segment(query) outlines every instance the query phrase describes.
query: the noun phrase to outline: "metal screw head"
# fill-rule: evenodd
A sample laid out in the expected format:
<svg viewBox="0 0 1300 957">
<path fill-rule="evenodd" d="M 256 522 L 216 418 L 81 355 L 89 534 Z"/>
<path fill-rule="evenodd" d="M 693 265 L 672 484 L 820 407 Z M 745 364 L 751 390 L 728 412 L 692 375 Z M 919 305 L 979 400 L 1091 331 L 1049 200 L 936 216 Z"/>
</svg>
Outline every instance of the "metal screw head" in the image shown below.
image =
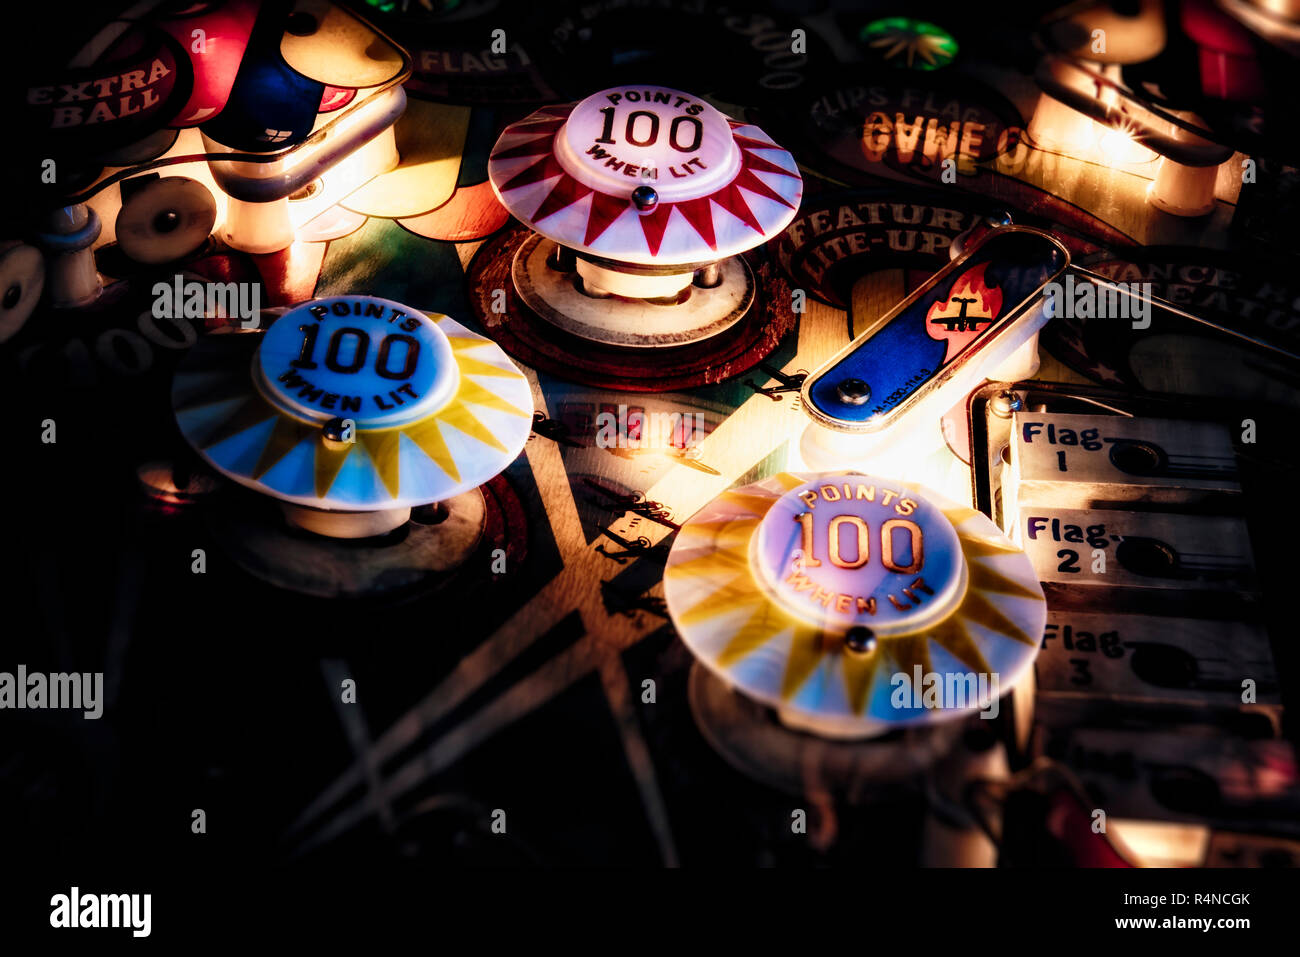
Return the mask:
<svg viewBox="0 0 1300 957">
<path fill-rule="evenodd" d="M 340 443 L 344 441 L 345 421 L 342 417 L 336 417 L 329 420 L 322 425 L 322 434 L 325 439 L 332 442 Z"/>
<path fill-rule="evenodd" d="M 990 402 L 990 411 L 999 418 L 1009 418 L 1013 413 L 1023 410 L 1024 404 L 1022 397 L 1015 391 L 1004 391 L 995 396 Z"/>
<path fill-rule="evenodd" d="M 659 199 L 657 191 L 653 187 L 646 185 L 635 187 L 631 195 L 632 202 L 640 212 L 650 212 L 658 205 Z"/>
<path fill-rule="evenodd" d="M 837 384 L 837 393 L 840 400 L 847 404 L 854 405 L 861 405 L 870 400 L 871 390 L 869 384 L 860 378 L 846 378 Z"/>
<path fill-rule="evenodd" d="M 994 228 L 1011 225 L 1013 223 L 1013 219 L 1009 211 L 1001 210 L 988 215 L 985 220 L 986 224 Z"/>
<path fill-rule="evenodd" d="M 176 210 L 167 210 L 159 212 L 154 218 L 153 227 L 156 232 L 165 234 L 174 231 L 180 226 L 181 220 L 181 216 Z"/>
<path fill-rule="evenodd" d="M 855 626 L 850 628 L 845 632 L 844 641 L 846 649 L 855 653 L 868 654 L 876 650 L 879 642 L 872 630 L 864 626 Z"/>
</svg>

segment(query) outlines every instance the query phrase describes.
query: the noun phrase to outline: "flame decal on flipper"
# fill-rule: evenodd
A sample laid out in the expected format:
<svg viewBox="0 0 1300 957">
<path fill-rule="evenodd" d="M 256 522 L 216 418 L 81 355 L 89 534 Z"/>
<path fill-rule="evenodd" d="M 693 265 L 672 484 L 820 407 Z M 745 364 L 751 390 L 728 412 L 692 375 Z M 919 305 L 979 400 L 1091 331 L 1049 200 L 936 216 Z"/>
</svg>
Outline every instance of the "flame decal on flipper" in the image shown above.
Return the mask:
<svg viewBox="0 0 1300 957">
<path fill-rule="evenodd" d="M 954 283 L 947 299 L 936 302 L 931 306 L 925 318 L 925 329 L 930 338 L 947 343 L 947 349 L 943 362 L 948 363 L 997 318 L 1002 308 L 1003 300 L 1002 290 L 985 282 L 985 272 L 989 263 L 982 263 L 962 273 Z"/>
</svg>

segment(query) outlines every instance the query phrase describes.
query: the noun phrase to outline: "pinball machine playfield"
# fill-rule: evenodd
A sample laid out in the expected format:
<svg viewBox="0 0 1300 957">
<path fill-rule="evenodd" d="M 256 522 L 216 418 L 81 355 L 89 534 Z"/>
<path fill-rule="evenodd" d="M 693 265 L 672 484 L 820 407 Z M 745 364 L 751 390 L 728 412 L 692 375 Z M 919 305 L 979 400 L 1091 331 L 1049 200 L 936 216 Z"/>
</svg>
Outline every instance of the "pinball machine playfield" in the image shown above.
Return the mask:
<svg viewBox="0 0 1300 957">
<path fill-rule="evenodd" d="M 505 0 L 144 0 L 40 9 L 5 90 L 10 130 L 0 239 L 0 382 L 8 424 L 5 627 L 0 649 L 0 808 L 27 852 L 59 844 L 68 860 L 209 870 L 393 866 L 1207 868 L 1300 865 L 1300 805 L 1293 626 L 1300 391 L 1300 114 L 1300 5 L 1280 0 L 1084 2 L 1032 11 L 825 0 L 510 3 Z"/>
</svg>

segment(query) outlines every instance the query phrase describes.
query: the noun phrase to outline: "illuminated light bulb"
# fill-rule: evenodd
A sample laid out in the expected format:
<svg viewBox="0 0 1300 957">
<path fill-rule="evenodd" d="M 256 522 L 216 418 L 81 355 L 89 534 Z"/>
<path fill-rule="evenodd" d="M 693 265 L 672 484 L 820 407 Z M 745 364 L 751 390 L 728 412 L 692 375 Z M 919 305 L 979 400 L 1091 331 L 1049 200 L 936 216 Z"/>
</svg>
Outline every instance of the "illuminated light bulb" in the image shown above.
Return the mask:
<svg viewBox="0 0 1300 957">
<path fill-rule="evenodd" d="M 252 253 L 270 253 L 289 247 L 295 238 L 295 229 L 376 175 L 394 168 L 398 161 L 393 125 L 407 104 L 400 83 L 410 70 L 410 57 L 357 16 L 325 0 L 296 0 L 287 24 L 282 13 L 266 8 L 249 27 L 246 17 L 233 19 L 250 31 L 225 102 L 212 117 L 201 120 L 205 148 L 208 153 L 261 153 L 266 160 L 209 159 L 212 176 L 230 200 L 220 235 L 230 247 Z M 288 198 L 321 179 L 314 201 L 291 213 Z M 346 167 L 328 181 L 323 174 L 339 166 Z M 218 92 L 208 91 L 204 97 L 215 101 Z M 247 5 L 246 0 L 234 0 L 236 9 Z"/>
<path fill-rule="evenodd" d="M 1101 155 L 1109 166 L 1119 166 L 1127 161 L 1130 148 L 1135 145 L 1131 137 L 1123 131 L 1116 129 L 1110 129 L 1102 134 L 1098 144 Z"/>
<path fill-rule="evenodd" d="M 397 165 L 398 158 L 392 126 L 405 108 L 406 98 L 401 86 L 394 86 L 360 100 L 313 133 L 311 138 L 268 162 L 257 163 L 234 160 L 208 160 L 215 181 L 231 199 L 221 236 L 230 247 L 253 253 L 269 253 L 288 247 L 294 239 L 294 226 L 287 197 L 351 159 L 338 182 L 340 188 L 329 190 L 335 202 L 370 178 Z M 233 152 L 205 135 L 204 146 L 211 153 Z"/>
<path fill-rule="evenodd" d="M 394 126 L 385 130 L 321 176 L 318 189 L 308 198 L 290 202 L 290 217 L 296 231 L 307 222 L 334 207 L 352 193 L 381 174 L 394 170 L 400 162 Z"/>
<path fill-rule="evenodd" d="M 1210 838 L 1209 828 L 1199 824 L 1112 818 L 1109 823 L 1112 840 L 1127 849 L 1133 858 L 1145 866 L 1166 867 L 1197 867 L 1205 858 Z"/>
<path fill-rule="evenodd" d="M 1149 163 L 1157 159 L 1158 154 L 1136 140 L 1133 131 L 1136 127 L 1126 127 L 1104 128 L 1098 143 L 1098 152 L 1102 160 L 1108 165 L 1112 167 Z"/>
<path fill-rule="evenodd" d="M 1086 154 L 1094 148 L 1097 136 L 1096 124 L 1094 120 L 1042 91 L 1026 132 L 1027 137 L 1035 147 L 1075 155 Z M 1053 79 L 1070 87 L 1092 94 L 1097 86 L 1093 79 L 1077 67 L 1063 60 L 1053 60 L 1050 68 Z"/>
</svg>

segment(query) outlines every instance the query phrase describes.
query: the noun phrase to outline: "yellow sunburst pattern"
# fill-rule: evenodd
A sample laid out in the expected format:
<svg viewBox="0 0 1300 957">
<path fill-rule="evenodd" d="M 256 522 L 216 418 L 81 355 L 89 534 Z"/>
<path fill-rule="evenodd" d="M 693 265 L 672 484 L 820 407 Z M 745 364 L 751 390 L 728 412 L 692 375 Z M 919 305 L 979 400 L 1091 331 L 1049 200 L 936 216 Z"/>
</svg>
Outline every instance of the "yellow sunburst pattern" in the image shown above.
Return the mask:
<svg viewBox="0 0 1300 957">
<path fill-rule="evenodd" d="M 701 662 L 741 692 L 775 708 L 792 723 L 833 736 L 869 736 L 898 726 L 955 718 L 982 704 L 972 700 L 967 707 L 900 707 L 892 699 L 894 675 L 934 674 L 945 681 L 966 675 L 996 676 L 996 690 L 1007 692 L 1033 663 L 1045 621 L 1047 604 L 1028 558 L 981 512 L 949 502 L 919 486 L 879 483 L 909 490 L 910 497 L 936 507 L 931 519 L 949 523 L 959 544 L 964 588 L 955 591 L 938 620 L 932 614 L 912 627 L 906 621 L 854 644 L 843 621 L 795 612 L 766 586 L 757 564 L 758 534 L 764 518 L 782 497 L 794 496 L 811 481 L 832 481 L 827 475 L 784 473 L 721 495 L 681 528 L 667 562 L 663 585 L 668 609 L 684 641 Z M 835 477 L 874 482 L 870 477 L 847 473 Z M 943 582 L 931 582 L 934 593 L 943 594 Z M 863 622 L 870 629 L 876 620 L 867 616 Z"/>
<path fill-rule="evenodd" d="M 427 314 L 449 346 L 458 378 L 450 398 L 419 419 L 388 427 L 354 429 L 354 441 L 338 441 L 323 430 L 322 421 L 297 416 L 262 392 L 252 371 L 262 333 L 210 334 L 199 341 L 178 369 L 173 386 L 173 405 L 182 433 L 206 461 L 233 480 L 286 501 L 318 508 L 354 511 L 386 509 L 442 501 L 493 478 L 518 456 L 532 428 L 532 396 L 527 380 L 494 342 L 478 335 L 443 314 Z"/>
</svg>

